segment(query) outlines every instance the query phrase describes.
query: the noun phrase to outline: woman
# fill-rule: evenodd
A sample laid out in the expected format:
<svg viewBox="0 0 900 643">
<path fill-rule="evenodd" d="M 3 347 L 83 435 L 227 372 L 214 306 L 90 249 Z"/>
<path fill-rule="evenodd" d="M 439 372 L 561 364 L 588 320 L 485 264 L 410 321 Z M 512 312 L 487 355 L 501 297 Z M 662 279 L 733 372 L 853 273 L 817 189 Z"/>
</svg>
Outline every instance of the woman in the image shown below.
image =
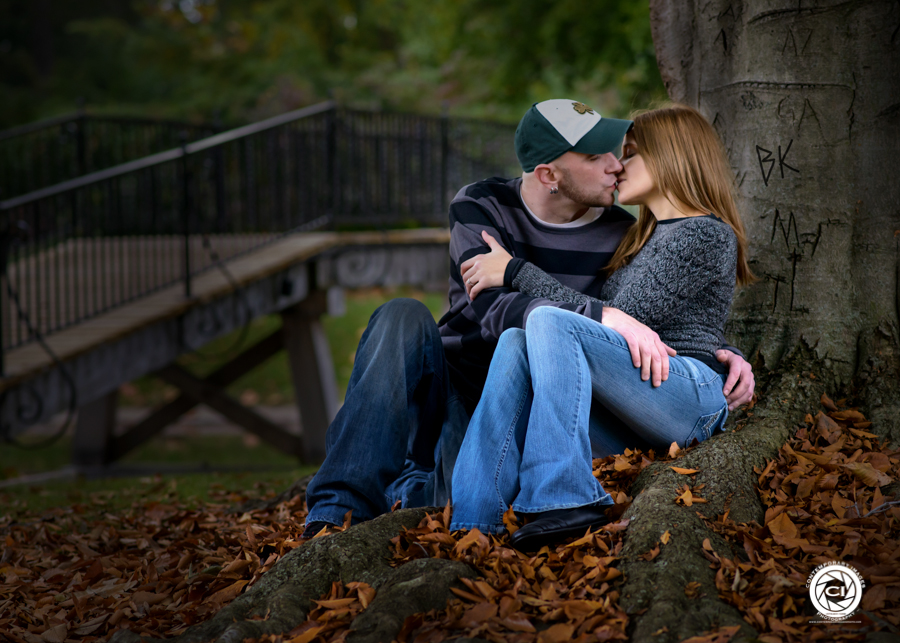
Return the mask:
<svg viewBox="0 0 900 643">
<path fill-rule="evenodd" d="M 619 202 L 641 206 L 639 219 L 629 230 L 607 268 L 611 274 L 602 291 L 602 306 L 621 310 L 653 329 L 678 354 L 670 357 L 668 379 L 655 388 L 634 368 L 625 338 L 605 325 L 563 309 L 540 306 L 527 319 L 525 330 L 513 329 L 501 335 L 482 397 L 469 426 L 455 468 L 453 529 L 477 529 L 494 534 L 503 531 L 502 515 L 508 506 L 534 519 L 510 539 L 518 548 L 528 550 L 606 523 L 605 509 L 614 502 L 591 473 L 591 444 L 601 456 L 636 447 L 666 450 L 673 441 L 684 447 L 719 430 L 727 417 L 727 405 L 722 391 L 725 374 L 714 353 L 720 347 L 735 285 L 749 283 L 753 277 L 748 265 L 745 236 L 731 190 L 733 179 L 719 138 L 702 115 L 690 107 L 675 105 L 639 114 L 624 141 L 618 182 Z M 474 299 L 483 288 L 501 286 L 509 255 L 486 234 L 493 252 L 469 260 L 461 267 Z M 587 297 L 563 286 L 531 264 L 524 265 L 511 284 L 526 294 L 562 301 L 580 302 Z"/>
</svg>

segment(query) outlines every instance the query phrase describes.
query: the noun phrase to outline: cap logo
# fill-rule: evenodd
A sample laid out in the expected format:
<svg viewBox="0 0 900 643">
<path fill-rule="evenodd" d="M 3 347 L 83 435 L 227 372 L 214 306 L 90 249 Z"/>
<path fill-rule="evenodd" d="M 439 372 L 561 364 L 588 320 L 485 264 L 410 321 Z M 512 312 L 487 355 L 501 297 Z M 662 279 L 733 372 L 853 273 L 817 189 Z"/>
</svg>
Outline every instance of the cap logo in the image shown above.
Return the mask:
<svg viewBox="0 0 900 643">
<path fill-rule="evenodd" d="M 590 114 L 594 114 L 594 110 L 585 104 L 580 102 L 572 102 L 573 108 L 577 113 L 582 114 L 582 115 L 586 113 Z"/>
</svg>

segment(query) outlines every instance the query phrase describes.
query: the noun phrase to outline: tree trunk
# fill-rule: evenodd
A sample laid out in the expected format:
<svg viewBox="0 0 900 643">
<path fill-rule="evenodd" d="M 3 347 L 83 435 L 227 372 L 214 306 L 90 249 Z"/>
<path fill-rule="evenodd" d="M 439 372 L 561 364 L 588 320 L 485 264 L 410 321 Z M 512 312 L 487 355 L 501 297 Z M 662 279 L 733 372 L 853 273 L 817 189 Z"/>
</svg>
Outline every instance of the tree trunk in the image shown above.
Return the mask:
<svg viewBox="0 0 900 643">
<path fill-rule="evenodd" d="M 783 358 L 802 342 L 810 346 L 843 391 L 858 385 L 860 400 L 883 435 L 900 443 L 900 382 L 897 371 L 897 342 L 900 319 L 900 186 L 894 166 L 900 142 L 900 4 L 894 0 L 816 1 L 764 0 L 651 0 L 651 20 L 659 67 L 671 99 L 699 108 L 713 123 L 722 138 L 737 179 L 738 202 L 750 239 L 751 266 L 760 280 L 736 295 L 729 327 L 729 338 L 768 369 L 778 369 Z"/>
</svg>

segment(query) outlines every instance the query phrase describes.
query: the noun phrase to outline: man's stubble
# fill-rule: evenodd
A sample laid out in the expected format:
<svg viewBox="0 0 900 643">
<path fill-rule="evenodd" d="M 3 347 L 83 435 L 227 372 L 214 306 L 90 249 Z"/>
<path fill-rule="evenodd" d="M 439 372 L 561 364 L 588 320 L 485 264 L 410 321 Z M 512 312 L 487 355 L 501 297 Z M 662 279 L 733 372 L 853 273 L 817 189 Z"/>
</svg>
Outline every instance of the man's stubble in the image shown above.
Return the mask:
<svg viewBox="0 0 900 643">
<path fill-rule="evenodd" d="M 595 193 L 590 192 L 585 186 L 578 185 L 572 180 L 570 172 L 563 168 L 558 168 L 563 178 L 558 184 L 559 193 L 575 202 L 590 207 L 611 207 L 615 202 L 613 193 L 607 193 L 606 190 L 599 190 Z"/>
</svg>

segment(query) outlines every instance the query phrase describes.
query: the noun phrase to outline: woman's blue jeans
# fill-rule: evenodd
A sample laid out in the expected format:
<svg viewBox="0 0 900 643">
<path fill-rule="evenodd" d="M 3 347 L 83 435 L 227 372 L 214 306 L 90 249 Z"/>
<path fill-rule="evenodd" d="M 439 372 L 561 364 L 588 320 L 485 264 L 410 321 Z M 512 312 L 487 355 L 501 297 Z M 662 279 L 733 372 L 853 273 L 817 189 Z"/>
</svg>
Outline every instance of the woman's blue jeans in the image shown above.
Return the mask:
<svg viewBox="0 0 900 643">
<path fill-rule="evenodd" d="M 669 378 L 658 388 L 640 379 L 640 370 L 634 367 L 626 341 L 618 332 L 581 315 L 554 307 L 540 307 L 529 314 L 525 330 L 513 329 L 503 332 L 491 364 L 485 388 L 464 438 L 453 475 L 453 529 L 477 528 L 488 533 L 503 532 L 502 514 L 511 505 L 517 513 L 532 513 L 597 504 L 615 504 L 592 473 L 591 459 L 624 452 L 625 447 L 666 451 L 673 441 L 682 446 L 707 439 L 724 424 L 728 412 L 723 390 L 724 378 L 702 362 L 689 357 L 677 356 L 670 358 Z"/>
</svg>

